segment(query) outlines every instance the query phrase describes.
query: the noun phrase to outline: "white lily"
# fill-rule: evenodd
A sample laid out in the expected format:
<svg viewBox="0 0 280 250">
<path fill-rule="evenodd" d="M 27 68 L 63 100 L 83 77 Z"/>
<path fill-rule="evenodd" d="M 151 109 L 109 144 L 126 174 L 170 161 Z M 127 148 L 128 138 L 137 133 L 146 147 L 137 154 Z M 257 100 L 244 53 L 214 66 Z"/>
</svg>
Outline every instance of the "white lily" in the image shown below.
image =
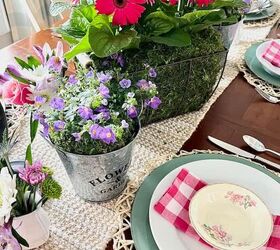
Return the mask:
<svg viewBox="0 0 280 250">
<path fill-rule="evenodd" d="M 7 167 L 3 168 L 2 169 L 0 175 L 0 226 L 4 226 L 4 223 L 8 222 L 12 208 L 13 203 L 16 201 L 16 196 L 17 192 L 16 185 L 16 174 L 12 177 L 9 172 Z"/>
</svg>

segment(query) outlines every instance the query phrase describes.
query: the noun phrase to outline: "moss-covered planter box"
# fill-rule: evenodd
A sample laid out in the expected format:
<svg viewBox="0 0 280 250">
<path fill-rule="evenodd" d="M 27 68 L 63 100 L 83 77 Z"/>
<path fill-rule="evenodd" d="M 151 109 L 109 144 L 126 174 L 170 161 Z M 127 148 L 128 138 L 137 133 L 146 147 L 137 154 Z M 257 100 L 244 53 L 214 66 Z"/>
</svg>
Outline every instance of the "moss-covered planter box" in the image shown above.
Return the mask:
<svg viewBox="0 0 280 250">
<path fill-rule="evenodd" d="M 223 72 L 227 53 L 225 49 L 219 32 L 211 28 L 192 35 L 192 44 L 188 47 L 179 48 L 151 43 L 147 43 L 141 46 L 140 50 L 127 50 L 122 53 L 125 59 L 125 70 L 129 72 L 129 78 L 135 81 L 143 78 L 146 72 L 143 65 L 147 64 L 156 69 L 158 74 L 154 81 L 157 85 L 162 103 L 159 110 L 155 111 L 150 111 L 144 115 L 143 125 L 158 121 L 200 109 L 205 102 L 209 99 L 218 83 Z M 100 59 L 94 58 L 95 65 L 100 70 L 107 70 L 114 65 L 103 64 L 104 59 Z"/>
</svg>

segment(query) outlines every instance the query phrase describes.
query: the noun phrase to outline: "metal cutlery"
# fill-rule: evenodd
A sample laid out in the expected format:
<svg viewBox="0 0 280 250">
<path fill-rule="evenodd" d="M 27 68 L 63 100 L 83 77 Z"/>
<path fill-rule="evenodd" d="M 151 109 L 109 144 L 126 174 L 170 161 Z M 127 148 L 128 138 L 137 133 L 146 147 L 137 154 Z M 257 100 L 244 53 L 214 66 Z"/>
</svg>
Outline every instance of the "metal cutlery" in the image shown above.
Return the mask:
<svg viewBox="0 0 280 250">
<path fill-rule="evenodd" d="M 276 97 L 273 96 L 266 93 L 261 89 L 258 87 L 255 88 L 258 93 L 265 99 L 269 102 L 275 104 L 280 103 L 280 100 Z"/>
<path fill-rule="evenodd" d="M 264 163 L 280 170 L 280 165 L 275 163 L 275 162 L 270 161 L 263 158 L 255 155 L 239 148 L 235 146 L 228 143 L 222 141 L 211 136 L 208 136 L 208 139 L 215 144 L 220 147 L 226 150 L 235 154 L 249 159 L 256 160 L 260 162 Z"/>
<path fill-rule="evenodd" d="M 253 137 L 248 135 L 244 135 L 243 138 L 243 139 L 250 147 L 259 152 L 266 152 L 264 151 L 270 152 L 280 157 L 280 153 L 277 152 L 273 150 L 266 148 L 264 144 L 260 141 L 257 139 Z"/>
</svg>

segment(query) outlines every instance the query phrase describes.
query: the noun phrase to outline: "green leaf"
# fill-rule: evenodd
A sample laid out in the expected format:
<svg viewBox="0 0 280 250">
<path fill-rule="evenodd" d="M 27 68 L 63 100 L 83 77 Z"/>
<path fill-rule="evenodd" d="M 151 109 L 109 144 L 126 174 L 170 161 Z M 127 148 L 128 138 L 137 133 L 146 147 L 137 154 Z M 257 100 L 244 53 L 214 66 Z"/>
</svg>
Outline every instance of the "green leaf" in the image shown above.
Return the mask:
<svg viewBox="0 0 280 250">
<path fill-rule="evenodd" d="M 30 81 L 27 80 L 19 76 L 17 76 L 14 74 L 13 73 L 13 72 L 8 69 L 6 69 L 6 72 L 15 79 L 19 81 L 21 83 L 27 84 L 31 84 Z"/>
<path fill-rule="evenodd" d="M 167 45 L 169 46 L 184 47 L 190 45 L 191 41 L 189 33 L 186 32 L 181 29 L 175 29 L 161 36 L 157 36 L 151 37 L 149 38 L 154 42 Z"/>
<path fill-rule="evenodd" d="M 246 3 L 242 0 L 216 0 L 211 4 L 210 3 L 209 8 L 213 8 L 214 9 L 227 7 L 236 8 L 241 8 L 246 7 Z"/>
<path fill-rule="evenodd" d="M 32 164 L 32 155 L 31 144 L 29 144 L 26 150 L 26 153 L 25 160 L 29 162 L 29 164 Z"/>
<path fill-rule="evenodd" d="M 132 45 L 136 46 L 135 40 L 137 37 L 137 33 L 135 30 L 123 31 L 116 35 L 113 34 L 110 29 L 106 28 L 98 29 L 92 26 L 91 26 L 89 30 L 89 43 L 92 49 L 92 50 L 97 57 L 106 57 L 113 54 L 118 52 L 123 49 L 132 47 Z"/>
<path fill-rule="evenodd" d="M 30 122 L 30 133 L 31 143 L 33 142 L 37 133 L 38 127 L 38 120 L 34 120 L 32 119 L 32 115 L 31 113 Z"/>
<path fill-rule="evenodd" d="M 181 17 L 180 20 L 181 24 L 185 25 L 194 24 L 200 24 L 205 20 L 219 20 L 226 18 L 226 16 L 223 10 L 216 9 L 214 10 L 200 10 L 188 13 Z"/>
<path fill-rule="evenodd" d="M 12 228 L 12 235 L 16 238 L 19 243 L 20 244 L 26 247 L 29 247 L 29 244 L 28 243 L 25 239 L 20 236 L 14 228 Z"/>
<path fill-rule="evenodd" d="M 20 66 L 24 69 L 29 69 L 33 70 L 32 65 L 31 67 L 28 63 L 21 59 L 17 57 L 15 57 L 15 59 Z"/>
<path fill-rule="evenodd" d="M 35 68 L 39 66 L 40 65 L 41 65 L 40 61 L 34 57 L 33 56 L 29 56 L 28 55 L 27 60 L 28 65 L 32 67 L 33 68 Z"/>
<path fill-rule="evenodd" d="M 58 15 L 67 9 L 68 9 L 72 6 L 69 3 L 65 2 L 51 2 L 50 6 L 49 11 L 52 16 L 56 16 Z"/>
<path fill-rule="evenodd" d="M 87 34 L 82 38 L 78 44 L 74 46 L 71 50 L 64 54 L 64 58 L 65 56 L 66 60 L 68 60 L 72 59 L 72 58 L 81 53 L 86 53 L 91 51 L 92 50 L 90 45 L 89 42 L 88 31 Z"/>
</svg>

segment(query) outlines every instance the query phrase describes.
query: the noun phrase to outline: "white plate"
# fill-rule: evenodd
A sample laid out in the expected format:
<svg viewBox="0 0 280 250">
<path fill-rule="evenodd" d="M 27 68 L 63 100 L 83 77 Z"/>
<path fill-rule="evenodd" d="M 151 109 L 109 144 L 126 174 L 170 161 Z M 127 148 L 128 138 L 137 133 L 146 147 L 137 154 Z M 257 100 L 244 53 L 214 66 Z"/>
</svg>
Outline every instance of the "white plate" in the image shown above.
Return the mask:
<svg viewBox="0 0 280 250">
<path fill-rule="evenodd" d="M 181 166 L 169 173 L 158 185 L 154 191 L 151 201 L 149 211 L 149 218 L 151 230 L 154 238 L 160 250 L 201 250 L 212 249 L 203 245 L 175 228 L 165 219 L 160 215 L 154 211 L 153 206 L 160 198 L 171 184 L 181 169 L 186 168 L 194 175 L 210 184 L 221 183 L 230 183 L 238 185 L 253 191 L 266 205 L 272 214 L 280 214 L 280 184 L 264 173 L 241 163 L 225 160 L 213 159 L 190 162 Z"/>
<path fill-rule="evenodd" d="M 275 66 L 262 57 L 262 56 L 265 52 L 269 45 L 273 40 L 269 40 L 271 41 L 268 41 L 261 43 L 258 47 L 256 51 L 256 56 L 258 60 L 266 71 L 270 74 L 275 76 L 280 77 L 280 68 Z M 276 39 L 273 41 L 280 43 L 280 39 Z"/>
<path fill-rule="evenodd" d="M 247 189 L 236 185 L 224 183 L 225 184 L 217 184 L 209 185 L 199 190 L 194 196 L 191 201 L 189 209 L 189 215 L 191 223 L 200 237 L 214 247 L 225 250 L 253 250 L 264 246 L 269 239 L 273 230 L 273 222 L 272 217 L 265 204 L 261 201 L 257 195 Z"/>
</svg>

